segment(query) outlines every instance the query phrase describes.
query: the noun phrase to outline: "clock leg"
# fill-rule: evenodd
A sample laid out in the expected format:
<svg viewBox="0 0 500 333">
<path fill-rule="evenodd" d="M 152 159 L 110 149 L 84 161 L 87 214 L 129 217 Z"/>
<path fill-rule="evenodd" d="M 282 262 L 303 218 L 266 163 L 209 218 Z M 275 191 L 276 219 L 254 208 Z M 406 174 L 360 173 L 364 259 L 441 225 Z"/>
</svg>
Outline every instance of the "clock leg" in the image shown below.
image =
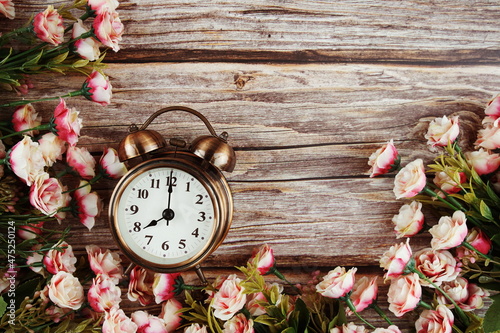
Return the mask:
<svg viewBox="0 0 500 333">
<path fill-rule="evenodd" d="M 204 285 L 208 285 L 208 281 L 206 279 L 201 269 L 201 267 L 199 264 L 195 266 L 195 270 L 198 277 L 202 283 Z"/>
</svg>

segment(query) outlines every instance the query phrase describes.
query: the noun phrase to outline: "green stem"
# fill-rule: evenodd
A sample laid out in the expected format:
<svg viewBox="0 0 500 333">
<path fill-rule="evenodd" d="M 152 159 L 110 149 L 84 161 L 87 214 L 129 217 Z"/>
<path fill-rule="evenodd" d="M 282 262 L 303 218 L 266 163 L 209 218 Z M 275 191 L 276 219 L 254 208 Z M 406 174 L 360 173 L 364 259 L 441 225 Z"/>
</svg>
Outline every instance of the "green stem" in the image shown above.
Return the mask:
<svg viewBox="0 0 500 333">
<path fill-rule="evenodd" d="M 420 306 L 424 307 L 426 309 L 431 310 L 434 308 L 431 305 L 421 300 L 420 300 L 418 304 Z"/>
<path fill-rule="evenodd" d="M 344 300 L 349 308 L 356 316 L 359 319 L 364 323 L 370 327 L 372 329 L 373 329 L 377 328 L 368 322 L 357 312 L 355 307 L 350 298 L 350 297 L 349 293 L 347 296 L 340 298 Z"/>
<path fill-rule="evenodd" d="M 81 96 L 85 93 L 83 89 L 79 89 L 81 90 L 71 92 L 65 95 L 61 96 L 44 98 L 35 100 L 22 100 L 8 103 L 0 105 L 0 108 L 3 107 L 21 106 L 24 105 L 31 103 L 54 100 L 62 98 L 70 97 Z"/>
<path fill-rule="evenodd" d="M 469 243 L 465 241 L 464 241 L 460 244 L 463 246 L 472 251 L 473 251 L 480 256 L 492 263 L 496 265 L 500 265 L 500 263 L 495 261 L 489 256 L 485 254 L 484 254 L 478 250 L 473 246 Z"/>
<path fill-rule="evenodd" d="M 433 191 L 426 185 L 423 189 L 422 191 L 432 197 L 433 197 L 446 204 L 451 208 L 455 210 L 459 210 L 464 211 L 464 209 L 458 202 L 458 206 L 456 206 L 452 203 L 446 200 Z"/>
<path fill-rule="evenodd" d="M 278 270 L 274 265 L 269 271 L 267 274 L 271 273 L 272 274 L 273 274 L 280 279 L 285 282 L 289 285 L 293 287 L 297 293 L 301 294 L 301 292 L 296 286 L 296 285 L 287 280 L 285 276 L 280 272 Z"/>
<path fill-rule="evenodd" d="M 52 125 L 50 124 L 43 124 L 29 129 L 21 130 L 23 131 L 14 132 L 10 134 L 0 137 L 0 140 L 4 140 L 6 138 L 18 135 L 22 135 L 24 133 L 31 131 L 50 130 L 52 130 Z"/>
<path fill-rule="evenodd" d="M 388 318 L 384 311 L 378 306 L 376 302 L 373 303 L 369 306 L 374 309 L 380 317 L 384 319 L 389 325 L 393 325 L 392 321 Z"/>
</svg>

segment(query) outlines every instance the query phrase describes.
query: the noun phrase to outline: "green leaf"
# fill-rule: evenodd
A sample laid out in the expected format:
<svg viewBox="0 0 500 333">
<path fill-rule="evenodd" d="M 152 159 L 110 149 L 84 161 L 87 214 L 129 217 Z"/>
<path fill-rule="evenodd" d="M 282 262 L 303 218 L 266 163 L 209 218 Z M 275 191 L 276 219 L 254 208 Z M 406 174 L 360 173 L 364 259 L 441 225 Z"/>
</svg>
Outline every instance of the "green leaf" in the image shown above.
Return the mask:
<svg viewBox="0 0 500 333">
<path fill-rule="evenodd" d="M 293 327 L 289 327 L 281 331 L 283 333 L 296 333 L 296 331 Z"/>
<path fill-rule="evenodd" d="M 3 316 L 6 310 L 7 306 L 7 304 L 3 298 L 4 297 L 0 295 L 0 319 Z"/>
<path fill-rule="evenodd" d="M 493 220 L 493 217 L 490 209 L 488 205 L 482 200 L 480 202 L 479 209 L 480 207 L 480 212 L 482 216 L 489 220 Z"/>
<path fill-rule="evenodd" d="M 25 67 L 30 67 L 38 64 L 38 63 L 42 56 L 44 52 L 42 49 L 36 56 L 35 56 L 31 58 L 21 66 L 24 68 Z"/>
<path fill-rule="evenodd" d="M 475 202 L 477 199 L 477 198 L 474 193 L 470 192 L 465 194 L 464 195 L 464 199 L 467 203 L 471 204 Z"/>
<path fill-rule="evenodd" d="M 483 326 L 485 333 L 500 331 L 500 316 L 497 314 L 500 313 L 500 294 L 495 295 L 490 297 L 493 301 L 492 305 L 488 309 L 485 314 L 484 319 Z"/>
<path fill-rule="evenodd" d="M 19 306 L 23 300 L 27 297 L 32 298 L 33 294 L 34 294 L 35 290 L 39 290 L 38 285 L 40 281 L 40 278 L 35 278 L 20 284 L 16 289 L 16 308 L 19 308 Z"/>
<path fill-rule="evenodd" d="M 81 59 L 76 61 L 72 64 L 73 69 L 74 68 L 78 68 L 87 66 L 89 62 L 90 61 L 85 59 Z"/>
<path fill-rule="evenodd" d="M 50 60 L 49 64 L 57 64 L 62 63 L 65 59 L 66 61 L 67 56 L 69 55 L 69 51 L 66 52 L 61 54 L 57 56 Z"/>
<path fill-rule="evenodd" d="M 298 321 L 296 329 L 297 329 L 297 332 L 306 332 L 309 324 L 310 318 L 310 313 L 307 307 L 307 306 L 303 300 L 299 298 L 296 302 L 295 305 L 295 309 L 298 313 L 298 318 L 297 316 Z"/>
<path fill-rule="evenodd" d="M 0 61 L 0 65 L 3 65 L 10 57 L 13 51 L 12 47 L 11 49 L 10 47 L 8 55 L 3 59 Z"/>
</svg>

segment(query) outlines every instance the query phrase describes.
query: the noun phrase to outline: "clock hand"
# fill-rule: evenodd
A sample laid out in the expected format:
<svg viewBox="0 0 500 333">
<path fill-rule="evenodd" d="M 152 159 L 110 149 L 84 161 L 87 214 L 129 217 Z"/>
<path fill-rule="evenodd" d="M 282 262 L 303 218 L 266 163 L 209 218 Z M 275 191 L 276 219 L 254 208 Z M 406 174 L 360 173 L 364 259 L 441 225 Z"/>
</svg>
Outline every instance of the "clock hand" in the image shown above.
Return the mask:
<svg viewBox="0 0 500 333">
<path fill-rule="evenodd" d="M 169 222 L 172 218 L 173 220 L 174 213 L 171 209 L 170 207 L 171 203 L 171 197 L 173 190 L 173 168 L 170 172 L 169 180 L 168 193 L 167 209 L 163 214 L 163 218 L 165 218 L 167 227 L 169 224 Z"/>
<path fill-rule="evenodd" d="M 143 228 L 144 229 L 152 226 L 156 226 L 158 222 L 162 220 L 164 218 L 162 217 L 156 220 L 152 220 L 148 225 Z"/>
</svg>

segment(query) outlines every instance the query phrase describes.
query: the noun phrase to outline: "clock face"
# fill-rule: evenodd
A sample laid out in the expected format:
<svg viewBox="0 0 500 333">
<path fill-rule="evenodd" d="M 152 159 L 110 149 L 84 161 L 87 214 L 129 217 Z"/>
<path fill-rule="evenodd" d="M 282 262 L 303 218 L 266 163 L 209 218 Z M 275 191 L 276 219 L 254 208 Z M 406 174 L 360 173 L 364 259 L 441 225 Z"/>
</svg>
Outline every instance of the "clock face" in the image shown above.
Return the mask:
<svg viewBox="0 0 500 333">
<path fill-rule="evenodd" d="M 174 266 L 179 266 L 190 261 L 196 256 L 204 252 L 211 242 L 216 228 L 218 215 L 217 207 L 211 190 L 199 179 L 187 171 L 179 168 L 167 166 L 154 166 L 134 174 L 126 180 L 114 210 L 116 231 L 129 252 L 153 265 Z"/>
</svg>

